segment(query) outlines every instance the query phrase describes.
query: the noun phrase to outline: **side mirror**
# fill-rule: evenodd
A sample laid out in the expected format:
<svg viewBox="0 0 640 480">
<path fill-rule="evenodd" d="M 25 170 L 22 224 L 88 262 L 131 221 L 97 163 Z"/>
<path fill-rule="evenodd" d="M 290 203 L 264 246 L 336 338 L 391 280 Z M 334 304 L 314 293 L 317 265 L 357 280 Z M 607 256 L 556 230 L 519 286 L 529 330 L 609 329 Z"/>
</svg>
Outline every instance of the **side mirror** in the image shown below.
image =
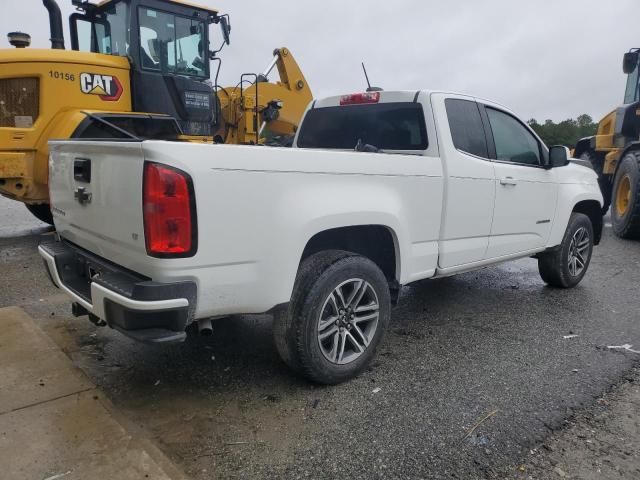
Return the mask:
<svg viewBox="0 0 640 480">
<path fill-rule="evenodd" d="M 549 159 L 548 168 L 556 168 L 565 166 L 569 164 L 570 152 L 569 148 L 565 146 L 558 145 L 550 147 L 549 152 Z"/>
<path fill-rule="evenodd" d="M 223 16 L 221 17 L 220 18 L 220 23 L 223 37 L 224 41 L 227 45 L 230 45 L 230 40 L 231 26 L 227 17 L 228 16 Z"/>
<path fill-rule="evenodd" d="M 623 61 L 623 71 L 625 74 L 629 74 L 633 73 L 638 65 L 639 55 L 639 51 L 631 51 L 633 52 L 628 52 L 624 54 Z"/>
</svg>

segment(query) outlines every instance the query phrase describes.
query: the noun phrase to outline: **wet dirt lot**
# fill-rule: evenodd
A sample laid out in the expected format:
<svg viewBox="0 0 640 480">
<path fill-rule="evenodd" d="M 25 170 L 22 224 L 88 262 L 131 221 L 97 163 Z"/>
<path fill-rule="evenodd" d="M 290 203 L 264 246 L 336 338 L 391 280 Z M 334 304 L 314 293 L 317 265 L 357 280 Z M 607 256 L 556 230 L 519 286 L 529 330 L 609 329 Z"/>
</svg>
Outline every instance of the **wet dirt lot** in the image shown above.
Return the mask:
<svg viewBox="0 0 640 480">
<path fill-rule="evenodd" d="M 229 318 L 215 322 L 213 339 L 192 339 L 183 345 L 154 347 L 138 344 L 110 330 L 95 328 L 86 319 L 72 319 L 67 298 L 50 285 L 36 251 L 40 235 L 47 232 L 22 206 L 0 199 L 3 221 L 0 227 L 0 306 L 22 306 L 126 416 L 148 434 L 167 455 L 193 478 L 484 478 L 517 475 L 516 466 L 576 414 L 595 405 L 604 393 L 625 379 L 640 360 L 640 354 L 606 348 L 628 344 L 640 347 L 640 242 L 620 241 L 607 229 L 585 281 L 571 292 L 546 289 L 538 275 L 535 261 L 529 259 L 452 278 L 421 282 L 404 288 L 399 306 L 393 312 L 391 328 L 372 367 L 358 379 L 338 387 L 318 387 L 292 376 L 280 361 L 272 344 L 270 318 L 263 316 Z"/>
</svg>

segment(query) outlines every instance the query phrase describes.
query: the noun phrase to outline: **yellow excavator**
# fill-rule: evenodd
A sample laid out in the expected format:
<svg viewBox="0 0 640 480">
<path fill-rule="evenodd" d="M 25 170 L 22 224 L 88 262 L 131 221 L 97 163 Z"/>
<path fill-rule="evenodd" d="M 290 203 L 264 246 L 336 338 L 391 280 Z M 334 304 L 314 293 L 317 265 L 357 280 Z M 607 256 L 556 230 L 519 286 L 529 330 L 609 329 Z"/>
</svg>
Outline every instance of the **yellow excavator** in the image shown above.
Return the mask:
<svg viewBox="0 0 640 480">
<path fill-rule="evenodd" d="M 222 61 L 219 53 L 230 41 L 230 17 L 213 9 L 181 0 L 107 0 L 94 4 L 86 0 L 71 0 L 77 11 L 69 17 L 71 50 L 66 50 L 60 9 L 55 0 L 42 0 L 49 16 L 52 49 L 30 49 L 30 35 L 19 32 L 9 33 L 9 43 L 16 48 L 0 50 L 0 194 L 23 203 L 38 219 L 52 223 L 48 195 L 48 139 L 91 138 L 161 139 L 238 144 L 287 144 L 313 96 L 305 78 L 290 51 L 285 48 L 276 50 L 268 69 L 260 74 L 244 74 L 236 87 L 222 87 L 217 84 Z M 210 25 L 220 26 L 219 47 L 211 49 Z M 277 67 L 280 81 L 270 83 L 268 76 Z"/>
<path fill-rule="evenodd" d="M 621 238 L 640 239 L 640 49 L 633 48 L 623 56 L 623 72 L 628 75 L 624 99 L 624 104 L 608 114 L 599 122 L 596 135 L 581 139 L 575 147 L 574 156 L 590 161 L 599 177 L 599 183 L 604 199 L 603 215 L 611 208 L 611 219 L 614 233 Z"/>
</svg>

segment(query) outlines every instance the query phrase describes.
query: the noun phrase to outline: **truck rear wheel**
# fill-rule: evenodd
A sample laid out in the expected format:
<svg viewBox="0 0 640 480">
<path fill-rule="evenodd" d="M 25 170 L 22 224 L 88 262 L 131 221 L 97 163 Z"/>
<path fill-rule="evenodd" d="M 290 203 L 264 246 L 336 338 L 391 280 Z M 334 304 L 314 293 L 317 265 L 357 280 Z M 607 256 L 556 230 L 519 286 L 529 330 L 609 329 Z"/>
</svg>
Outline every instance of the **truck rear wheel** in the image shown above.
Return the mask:
<svg viewBox="0 0 640 480">
<path fill-rule="evenodd" d="M 337 384 L 357 376 L 371 361 L 389 323 L 391 302 L 388 282 L 379 267 L 367 258 L 344 251 L 328 251 L 315 254 L 304 261 L 299 270 L 290 304 L 275 314 L 274 321 L 274 340 L 281 357 L 287 365 L 312 381 L 323 384 Z"/>
<path fill-rule="evenodd" d="M 621 238 L 630 239 L 640 239 L 640 152 L 632 151 L 625 155 L 622 159 L 617 171 L 614 182 L 613 195 L 612 222 L 614 233 Z"/>
<path fill-rule="evenodd" d="M 538 258 L 539 273 L 544 282 L 553 287 L 560 288 L 572 288 L 579 284 L 584 277 L 590 264 L 594 243 L 594 237 L 593 226 L 588 216 L 580 213 L 572 213 L 561 245 L 556 250 L 540 254 Z"/>
<path fill-rule="evenodd" d="M 50 225 L 54 225 L 53 219 L 49 204 L 24 204 L 29 211 L 34 216 L 41 221 Z"/>
</svg>

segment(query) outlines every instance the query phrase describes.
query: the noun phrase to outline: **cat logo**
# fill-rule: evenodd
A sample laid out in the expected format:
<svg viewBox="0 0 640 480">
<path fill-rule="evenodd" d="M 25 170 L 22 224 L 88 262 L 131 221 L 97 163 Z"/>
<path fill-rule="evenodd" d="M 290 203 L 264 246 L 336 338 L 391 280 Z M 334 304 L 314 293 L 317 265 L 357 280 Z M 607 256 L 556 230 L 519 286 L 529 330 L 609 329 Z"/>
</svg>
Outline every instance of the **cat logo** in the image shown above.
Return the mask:
<svg viewBox="0 0 640 480">
<path fill-rule="evenodd" d="M 87 73 L 81 73 L 80 78 L 81 90 L 84 94 L 95 95 L 99 96 L 104 101 L 118 101 L 123 93 L 123 87 L 119 80 L 115 76 Z"/>
</svg>

